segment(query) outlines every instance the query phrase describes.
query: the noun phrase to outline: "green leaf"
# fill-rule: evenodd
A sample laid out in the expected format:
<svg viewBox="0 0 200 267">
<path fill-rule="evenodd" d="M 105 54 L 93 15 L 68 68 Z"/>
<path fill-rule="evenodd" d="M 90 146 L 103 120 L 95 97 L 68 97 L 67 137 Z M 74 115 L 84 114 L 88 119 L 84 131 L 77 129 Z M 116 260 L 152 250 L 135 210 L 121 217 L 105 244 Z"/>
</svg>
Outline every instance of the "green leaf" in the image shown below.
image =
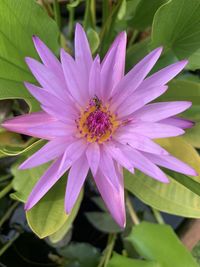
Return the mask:
<svg viewBox="0 0 200 267">
<path fill-rule="evenodd" d="M 167 92 L 161 97 L 160 96 L 159 100 L 166 101 L 181 100 L 192 101 L 193 105 L 200 105 L 200 83 L 195 82 L 187 80 L 173 80 L 173 81 L 169 83 L 169 88 Z"/>
<path fill-rule="evenodd" d="M 64 201 L 66 182 L 66 176 L 63 176 L 47 193 L 32 209 L 26 212 L 26 215 L 28 223 L 33 232 L 40 238 L 43 238 L 53 234 L 59 230 L 67 220 L 68 216 L 65 212 L 64 205 Z"/>
<path fill-rule="evenodd" d="M 132 19 L 130 20 L 129 25 L 139 30 L 143 30 L 152 24 L 153 18 L 155 13 L 159 7 L 165 3 L 166 3 L 167 0 L 150 0 L 152 1 L 145 0 L 141 0 L 137 6 L 135 13 Z"/>
<path fill-rule="evenodd" d="M 124 175 L 125 177 L 125 188 L 129 191 L 135 195 L 142 201 L 146 204 L 161 211 L 176 215 L 193 218 L 200 218 L 200 197 L 184 186 L 177 182 L 172 178 L 168 176 L 170 180 L 170 184 L 164 184 L 155 180 L 148 176 L 140 172 L 136 171 L 135 175 L 125 171 Z"/>
<path fill-rule="evenodd" d="M 9 146 L 5 143 L 2 144 L 2 149 L 0 144 L 0 153 L 1 153 L 6 156 L 17 156 L 25 153 L 31 150 L 35 147 L 36 147 L 45 142 L 42 140 L 34 141 L 34 139 L 30 139 L 29 141 L 24 143 L 12 144 L 10 142 Z M 8 136 L 12 136 L 12 133 L 10 132 L 6 132 L 4 133 Z"/>
<path fill-rule="evenodd" d="M 17 98 L 24 99 L 33 111 L 39 110 L 39 106 L 37 102 L 28 92 L 23 85 L 23 81 L 27 81 L 34 82 L 34 79 L 27 67 L 24 60 L 27 55 L 34 58 L 39 58 L 34 48 L 32 40 L 32 36 L 35 35 L 39 36 L 49 47 L 53 51 L 57 53 L 59 48 L 58 43 L 58 38 L 59 32 L 56 24 L 34 0 L 1 0 L 0 17 L 0 99 L 10 99 Z"/>
<path fill-rule="evenodd" d="M 132 244 L 139 254 L 143 257 L 148 260 L 154 260 L 160 263 L 162 267 L 170 267 L 174 266 L 179 267 L 198 267 L 198 266 L 191 254 L 190 254 L 177 237 L 170 226 L 164 225 L 153 224 L 145 222 L 142 223 L 134 227 L 131 233 L 128 238 L 128 239 Z"/>
<path fill-rule="evenodd" d="M 152 29 L 152 46 L 155 47 L 162 45 L 165 47 L 165 50 L 171 49 L 179 59 L 187 58 L 199 49 L 200 43 L 200 36 L 199 32 L 200 24 L 199 16 L 200 12 L 200 0 L 189 0 L 191 1 L 183 0 L 172 0 L 169 1 L 158 9 L 154 17 Z"/>
<path fill-rule="evenodd" d="M 97 229 L 100 231 L 107 233 L 117 233 L 122 231 L 122 230 L 116 223 L 113 219 L 110 214 L 103 212 L 88 212 L 85 214 L 90 223 Z"/>
<path fill-rule="evenodd" d="M 107 266 L 108 267 L 141 267 L 162 267 L 157 262 L 149 261 L 139 260 L 128 258 L 124 256 L 122 256 L 116 253 L 114 253 L 113 257 L 112 257 Z"/>
<path fill-rule="evenodd" d="M 189 58 L 189 64 L 185 67 L 190 70 L 195 70 L 200 68 L 200 49 L 196 50 Z"/>
<path fill-rule="evenodd" d="M 188 129 L 186 133 L 183 137 L 185 140 L 193 146 L 197 148 L 200 148 L 200 124 L 198 121 L 192 128 Z M 199 109 L 199 113 L 200 115 L 200 111 Z M 199 108 L 200 110 L 200 107 Z"/>
<path fill-rule="evenodd" d="M 31 112 L 38 111 L 40 108 L 40 106 L 36 99 L 32 97 L 30 93 L 28 91 L 24 86 L 22 82 L 13 81 L 9 79 L 5 79 L 0 77 L 0 100 L 9 99 L 22 99 L 26 101 L 26 102 L 29 106 Z M 0 71 L 0 75 L 1 77 L 1 73 Z"/>
<path fill-rule="evenodd" d="M 82 267 L 95 267 L 99 264 L 98 263 L 100 256 L 100 254 L 98 250 L 96 248 L 89 244 L 85 243 L 71 243 L 70 245 L 62 248 L 57 249 L 58 253 L 65 258 L 68 263 L 72 263 L 76 264 L 73 266 Z"/>
<path fill-rule="evenodd" d="M 39 179 L 45 171 L 48 168 L 49 164 L 45 164 L 37 167 L 35 168 L 24 170 L 19 170 L 18 167 L 19 165 L 17 164 L 13 166 L 12 165 L 11 171 L 14 177 L 13 182 L 13 188 L 16 192 L 11 194 L 11 197 L 17 200 L 25 203 L 35 184 Z"/>
<path fill-rule="evenodd" d="M 175 138 L 171 138 L 157 139 L 156 142 L 167 150 L 168 152 L 182 161 L 186 163 L 195 169 L 199 175 L 199 176 L 193 177 L 191 177 L 191 178 L 200 183 L 200 161 L 200 157 L 196 150 L 186 141 L 182 138 L 184 137 L 173 137 Z"/>
<path fill-rule="evenodd" d="M 100 42 L 100 41 L 98 33 L 94 30 L 90 28 L 89 30 L 88 28 L 87 34 L 88 38 L 92 53 L 93 55 L 97 50 L 99 46 Z"/>
<path fill-rule="evenodd" d="M 117 15 L 117 18 L 120 20 L 122 20 L 126 14 L 126 10 L 127 6 L 126 4 L 126 0 L 123 0 Z"/>
<path fill-rule="evenodd" d="M 61 227 L 58 231 L 53 234 L 49 236 L 50 241 L 54 244 L 55 243 L 57 243 L 64 238 L 65 235 L 67 234 L 71 227 L 74 220 L 75 219 L 80 207 L 83 197 L 83 189 L 80 193 L 78 198 L 71 212 L 68 216 L 67 220 L 66 221 Z"/>
<path fill-rule="evenodd" d="M 21 153 L 25 153 L 21 156 L 20 161 L 15 164 L 11 167 L 11 172 L 14 177 L 13 182 L 13 188 L 16 192 L 11 194 L 10 196 L 14 199 L 25 203 L 33 187 L 38 180 L 42 175 L 49 165 L 48 163 L 35 168 L 24 170 L 20 170 L 18 169 L 19 165 L 19 163 L 23 162 L 25 159 L 41 148 L 44 143 L 44 141 L 43 140 L 39 140 L 23 150 Z M 17 155 L 19 155 L 21 151 L 19 151 Z M 11 155 L 14 156 L 14 154 Z"/>
<path fill-rule="evenodd" d="M 135 65 L 145 56 L 149 53 L 148 52 L 149 39 L 145 39 L 145 40 L 135 44 L 128 48 L 126 56 L 126 71 L 128 71 Z"/>
</svg>

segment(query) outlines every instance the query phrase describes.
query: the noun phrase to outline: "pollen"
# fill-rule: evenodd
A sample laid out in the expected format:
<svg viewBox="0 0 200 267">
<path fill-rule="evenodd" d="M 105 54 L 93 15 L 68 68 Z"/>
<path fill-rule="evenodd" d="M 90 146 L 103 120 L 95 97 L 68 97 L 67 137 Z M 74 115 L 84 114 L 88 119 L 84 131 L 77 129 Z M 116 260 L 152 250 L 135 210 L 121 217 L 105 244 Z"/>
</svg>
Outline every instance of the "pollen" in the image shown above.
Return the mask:
<svg viewBox="0 0 200 267">
<path fill-rule="evenodd" d="M 81 112 L 79 119 L 76 122 L 79 136 L 84 137 L 88 140 L 87 141 L 91 143 L 94 142 L 102 143 L 111 139 L 113 134 L 119 126 L 119 122 L 116 115 L 111 113 L 108 107 L 102 105 L 102 102 L 96 97 L 89 101 L 90 102 L 88 106 L 85 110 Z"/>
</svg>

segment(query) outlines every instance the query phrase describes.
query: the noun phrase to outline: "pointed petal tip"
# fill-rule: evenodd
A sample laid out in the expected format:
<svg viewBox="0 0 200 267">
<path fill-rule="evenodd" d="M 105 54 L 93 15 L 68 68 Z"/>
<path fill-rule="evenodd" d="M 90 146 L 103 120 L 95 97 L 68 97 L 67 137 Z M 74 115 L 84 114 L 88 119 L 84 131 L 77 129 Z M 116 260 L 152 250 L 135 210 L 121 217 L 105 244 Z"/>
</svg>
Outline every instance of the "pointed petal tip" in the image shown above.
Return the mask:
<svg viewBox="0 0 200 267">
<path fill-rule="evenodd" d="M 191 168 L 190 167 L 190 171 L 189 169 L 186 174 L 191 176 L 195 176 L 193 177 L 198 176 L 200 175 L 196 172 L 196 170 L 192 168 Z"/>
<path fill-rule="evenodd" d="M 163 178 L 159 180 L 159 181 L 163 183 L 168 184 L 170 183 L 170 181 L 167 177 L 163 177 Z"/>
<path fill-rule="evenodd" d="M 186 59 L 182 60 L 178 62 L 180 63 L 185 67 L 187 65 L 189 61 Z"/>
<path fill-rule="evenodd" d="M 151 51 L 152 55 L 155 55 L 159 58 L 163 50 L 163 47 L 161 46 L 159 47 L 158 47 Z"/>
<path fill-rule="evenodd" d="M 24 162 L 20 165 L 19 165 L 18 169 L 20 170 L 24 170 L 29 168 L 25 166 L 27 165 L 23 163 L 26 163 Z"/>
<path fill-rule="evenodd" d="M 28 201 L 24 204 L 24 209 L 25 211 L 29 211 L 32 207 Z"/>
<path fill-rule="evenodd" d="M 73 207 L 69 202 L 67 203 L 66 203 L 65 207 L 65 211 L 68 216 L 70 214 Z"/>
<path fill-rule="evenodd" d="M 126 31 L 121 31 L 123 32 L 119 33 L 118 37 L 121 39 L 124 39 L 125 42 L 127 38 L 127 35 Z"/>
<path fill-rule="evenodd" d="M 117 222 L 119 226 L 122 230 L 124 230 L 126 226 L 126 220 L 125 220 L 121 222 Z"/>
<path fill-rule="evenodd" d="M 80 33 L 80 31 L 85 32 L 83 26 L 79 23 L 77 21 L 75 28 L 75 32 L 79 31 Z"/>
<path fill-rule="evenodd" d="M 32 39 L 34 43 L 40 41 L 40 38 L 36 35 L 32 35 Z"/>
</svg>

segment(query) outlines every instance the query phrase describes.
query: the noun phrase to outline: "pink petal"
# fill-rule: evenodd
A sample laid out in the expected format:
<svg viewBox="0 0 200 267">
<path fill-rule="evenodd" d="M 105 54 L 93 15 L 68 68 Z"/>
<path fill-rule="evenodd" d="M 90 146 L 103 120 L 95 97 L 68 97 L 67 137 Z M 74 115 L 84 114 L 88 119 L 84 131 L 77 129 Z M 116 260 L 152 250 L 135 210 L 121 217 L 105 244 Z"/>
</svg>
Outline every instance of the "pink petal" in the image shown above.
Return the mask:
<svg viewBox="0 0 200 267">
<path fill-rule="evenodd" d="M 107 207 L 115 221 L 119 224 L 120 227 L 124 228 L 126 223 L 126 217 L 124 201 L 124 189 L 122 171 L 123 170 L 116 166 L 116 171 L 118 175 L 118 177 L 120 189 L 119 191 L 113 186 L 110 180 L 110 179 L 105 176 L 104 176 L 99 170 L 94 178 L 94 179 L 98 189 Z"/>
<path fill-rule="evenodd" d="M 47 162 L 55 159 L 63 154 L 69 144 L 72 140 L 68 139 L 55 139 L 57 140 L 52 140 L 50 141 L 46 144 L 39 150 L 31 156 L 19 166 L 19 169 L 26 169 L 35 167 L 43 164 Z"/>
<path fill-rule="evenodd" d="M 87 175 L 89 168 L 88 162 L 87 161 L 85 155 L 83 155 L 75 162 L 74 162 L 69 172 L 67 183 L 65 198 L 65 209 L 68 214 L 70 213 L 77 199 L 79 194 Z"/>
<path fill-rule="evenodd" d="M 112 158 L 122 166 L 127 169 L 132 173 L 134 173 L 133 165 L 129 158 L 125 157 L 125 156 L 122 152 L 119 146 L 116 142 L 110 141 L 110 142 L 104 145 L 104 148 L 107 153 L 109 153 Z"/>
<path fill-rule="evenodd" d="M 186 119 L 175 117 L 170 117 L 172 118 L 168 118 L 160 121 L 158 122 L 162 123 L 178 127 L 184 129 L 190 128 L 194 126 L 194 122 Z"/>
<path fill-rule="evenodd" d="M 164 155 L 166 156 L 160 155 L 154 155 L 146 153 L 144 153 L 145 157 L 146 157 L 153 162 L 158 165 L 162 167 L 163 167 L 182 173 L 188 175 L 194 176 L 198 176 L 198 175 L 195 170 L 185 163 L 170 155 Z"/>
<path fill-rule="evenodd" d="M 88 145 L 85 141 L 84 139 L 78 139 L 73 142 L 71 142 L 71 144 L 67 147 L 66 152 L 65 150 L 67 160 L 71 162 L 72 165 L 73 163 L 73 162 L 79 159 L 85 151 L 86 150 Z"/>
<path fill-rule="evenodd" d="M 48 135 L 50 134 L 45 133 L 45 131 L 39 132 L 29 129 L 32 128 L 37 129 L 41 127 L 41 126 L 46 127 L 52 124 L 56 124 L 58 123 L 54 117 L 44 112 L 37 112 L 29 114 L 28 114 L 15 117 L 15 118 L 5 121 L 2 125 L 2 127 L 6 128 L 7 130 L 23 134 L 46 139 L 50 139 L 53 137 Z"/>
<path fill-rule="evenodd" d="M 158 87 L 152 87 L 147 89 L 147 88 L 139 90 L 137 90 L 120 105 L 116 110 L 116 111 L 118 114 L 119 118 L 121 118 L 129 115 L 130 117 L 132 113 L 144 106 L 146 104 L 158 97 L 164 93 L 165 93 L 168 87 L 166 86 L 160 86 Z M 135 118 L 134 114 L 133 113 L 134 118 Z"/>
<path fill-rule="evenodd" d="M 72 106 L 70 100 L 68 101 L 63 101 L 59 99 L 58 98 L 47 91 L 39 87 L 29 83 L 25 82 L 25 86 L 34 97 L 41 103 L 44 108 L 43 110 L 50 114 L 58 119 L 60 119 L 65 122 L 71 120 L 75 121 L 74 120 L 78 115 L 78 111 L 74 108 L 76 107 Z"/>
<path fill-rule="evenodd" d="M 90 143 L 88 146 L 87 150 L 86 151 L 86 155 L 88 162 L 90 168 L 94 176 L 95 175 L 96 175 L 97 170 L 99 165 L 100 157 L 100 152 L 99 145 L 96 143 Z"/>
<path fill-rule="evenodd" d="M 99 169 L 102 173 L 102 174 L 108 178 L 116 189 L 117 190 L 119 190 L 119 186 L 118 175 L 116 172 L 116 170 L 113 159 L 112 158 L 106 151 L 102 146 L 101 148 L 101 156 L 100 158 Z"/>
<path fill-rule="evenodd" d="M 68 106 L 67 105 L 62 109 L 63 108 L 57 108 L 61 106 L 51 105 L 45 106 L 47 105 L 41 105 L 41 108 L 47 113 L 53 116 L 64 123 L 70 124 L 71 125 L 75 125 L 75 121 L 78 117 L 78 113 L 72 108 L 74 107 Z"/>
<path fill-rule="evenodd" d="M 49 123 L 44 123 L 43 121 L 43 124 L 39 126 L 35 126 L 27 128 L 27 133 L 25 133 L 25 134 L 41 138 L 49 140 L 59 137 L 68 137 L 73 135 L 75 131 L 76 128 L 75 125 L 66 124 L 61 122 L 62 121 L 56 121 Z"/>
<path fill-rule="evenodd" d="M 187 60 L 183 60 L 176 63 L 170 65 L 166 67 L 155 73 L 143 81 L 140 86 L 142 88 L 149 87 L 150 85 L 153 86 L 165 85 L 167 83 L 172 79 L 180 72 L 182 71 L 187 64 L 188 62 Z M 139 87 L 138 90 L 140 89 Z"/>
<path fill-rule="evenodd" d="M 113 89 L 120 81 L 124 75 L 125 64 L 126 46 L 127 37 L 125 32 L 121 32 L 116 38 L 113 43 L 111 47 L 108 51 L 103 61 L 101 69 L 102 85 L 101 83 L 102 94 L 102 98 L 105 102 L 108 99 L 111 94 Z"/>
<path fill-rule="evenodd" d="M 143 80 L 153 67 L 157 61 L 162 51 L 162 48 L 158 48 L 154 50 L 149 54 L 142 60 L 131 70 L 124 77 L 119 83 L 116 87 L 113 93 L 113 100 L 112 98 L 113 107 L 119 106 L 127 97 L 133 93 L 142 82 Z"/>
<path fill-rule="evenodd" d="M 75 35 L 75 59 L 80 72 L 86 80 L 84 81 L 88 82 L 88 81 L 90 70 L 92 63 L 92 56 L 89 44 L 87 38 L 87 37 L 82 27 L 79 23 L 76 24 Z"/>
<path fill-rule="evenodd" d="M 28 210 L 32 208 L 51 188 L 67 170 L 70 166 L 69 162 L 65 161 L 65 156 L 61 156 L 63 157 L 60 157 L 50 166 L 44 174 L 39 180 L 34 187 L 30 195 L 29 196 L 28 200 L 25 205 L 25 209 Z"/>
<path fill-rule="evenodd" d="M 101 98 L 101 91 L 100 93 L 101 88 L 101 84 L 100 67 L 100 60 L 99 56 L 97 56 L 94 61 L 91 68 L 90 72 L 89 81 L 89 92 L 90 98 L 92 98 L 96 95 L 99 98 Z"/>
<path fill-rule="evenodd" d="M 41 59 L 46 67 L 47 67 L 57 72 L 57 74 L 62 75 L 63 77 L 61 65 L 59 61 L 56 57 L 46 45 L 41 41 L 39 37 L 35 36 L 33 36 L 33 41 L 36 49 Z"/>
<path fill-rule="evenodd" d="M 160 123 L 148 122 L 139 122 L 137 123 L 133 123 L 131 126 L 127 127 L 127 131 L 131 133 L 137 133 L 145 136 L 151 138 L 164 138 L 168 137 L 177 136 L 184 134 L 184 130 L 181 129 L 177 127 L 165 124 Z"/>
<path fill-rule="evenodd" d="M 155 179 L 164 183 L 168 183 L 169 182 L 167 176 L 153 163 L 141 153 L 138 151 L 134 149 L 127 146 L 122 147 L 122 151 L 126 156 L 130 158 L 130 159 L 133 163 L 134 167 L 138 169 L 149 176 Z"/>
<path fill-rule="evenodd" d="M 67 86 L 70 93 L 73 97 L 79 104 L 81 106 L 85 106 L 89 98 L 89 91 L 87 87 L 87 90 L 82 80 L 83 76 L 83 73 L 79 72 L 77 69 L 77 65 L 73 58 L 62 49 L 61 50 L 61 61 L 64 73 Z M 88 88 L 88 83 L 87 86 Z"/>
<path fill-rule="evenodd" d="M 139 119 L 143 121 L 154 122 L 162 120 L 172 116 L 180 113 L 184 111 L 189 108 L 192 104 L 191 102 L 187 101 L 175 101 L 171 102 L 165 102 L 155 103 L 147 105 L 139 110 L 135 113 L 134 112 L 134 117 L 136 120 Z M 177 125 L 173 125 L 178 127 L 180 127 Z"/>
<path fill-rule="evenodd" d="M 56 77 L 56 73 L 48 68 L 47 67 L 36 60 L 28 57 L 26 58 L 26 62 L 30 69 L 33 74 L 37 80 L 41 85 L 44 88 L 61 99 L 66 98 L 68 99 L 68 94 L 66 85 L 64 81 L 64 80 L 57 76 Z"/>
<path fill-rule="evenodd" d="M 50 92 L 47 91 L 47 90 L 35 85 L 28 82 L 24 82 L 25 87 L 26 87 L 33 96 L 41 103 L 45 105 L 50 105 L 50 104 L 54 105 L 58 105 L 62 107 L 67 104 L 68 105 L 69 105 L 75 109 L 75 106 L 71 99 L 65 99 L 61 98 L 61 99 L 57 97 Z"/>
<path fill-rule="evenodd" d="M 165 155 L 169 154 L 167 151 L 147 137 L 146 136 L 135 133 L 130 133 L 124 132 L 124 134 L 117 134 L 117 132 L 113 138 L 117 140 L 119 142 L 125 145 L 127 144 L 136 149 L 142 151 L 155 154 L 161 155 Z"/>
</svg>

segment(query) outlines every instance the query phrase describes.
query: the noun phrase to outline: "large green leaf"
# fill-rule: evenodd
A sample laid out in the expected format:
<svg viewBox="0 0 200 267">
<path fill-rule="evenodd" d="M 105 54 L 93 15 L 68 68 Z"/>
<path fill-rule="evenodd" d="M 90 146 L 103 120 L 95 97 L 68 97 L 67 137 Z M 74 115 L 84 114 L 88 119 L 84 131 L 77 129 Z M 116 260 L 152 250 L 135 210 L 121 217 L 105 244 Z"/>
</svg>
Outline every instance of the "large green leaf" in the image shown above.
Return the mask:
<svg viewBox="0 0 200 267">
<path fill-rule="evenodd" d="M 131 233 L 128 238 L 128 239 L 132 244 L 139 254 L 143 257 L 148 260 L 154 260 L 160 263 L 162 267 L 198 267 L 198 265 L 192 256 L 183 245 L 169 226 L 165 225 L 151 224 L 152 223 L 142 222 L 142 223 L 134 227 Z"/>
<path fill-rule="evenodd" d="M 33 77 L 26 65 L 24 59 L 27 56 L 38 58 L 37 54 L 34 48 L 32 40 L 32 35 L 37 35 L 49 46 L 51 50 L 57 53 L 58 49 L 58 31 L 56 23 L 54 22 L 34 0 L 1 0 L 0 17 L 0 99 L 15 98 L 20 98 L 26 100 L 32 110 L 37 110 L 39 107 L 36 101 L 28 92 L 23 85 L 23 81 L 34 81 Z"/>
<path fill-rule="evenodd" d="M 170 81 L 168 91 L 159 99 L 167 101 L 176 100 L 181 100 L 192 101 L 193 105 L 200 105 L 200 83 L 195 82 L 187 80 L 175 80 L 171 82 Z"/>
<path fill-rule="evenodd" d="M 35 184 L 39 179 L 48 167 L 49 164 L 48 163 L 31 169 L 23 170 L 19 170 L 18 167 L 19 166 L 18 164 L 14 165 L 11 169 L 11 171 L 14 177 L 13 182 L 13 188 L 16 192 L 12 194 L 11 193 L 11 197 L 17 200 L 25 203 Z"/>
<path fill-rule="evenodd" d="M 94 227 L 100 231 L 107 233 L 117 233 L 122 231 L 122 230 L 113 219 L 110 214 L 109 214 L 106 212 L 88 212 L 87 211 L 86 216 L 89 221 Z"/>
<path fill-rule="evenodd" d="M 147 204 L 155 208 L 164 212 L 181 216 L 196 218 L 200 218 L 200 197 L 187 188 L 176 181 L 169 176 L 170 182 L 169 184 L 164 184 L 160 182 L 156 181 L 142 173 L 137 171 L 135 175 L 125 171 L 124 175 L 125 177 L 125 188 L 138 197 L 142 201 Z"/>
<path fill-rule="evenodd" d="M 27 220 L 29 225 L 33 231 L 38 237 L 43 238 L 53 234 L 59 230 L 66 221 L 68 219 L 68 215 L 65 213 L 64 204 L 64 199 L 66 183 L 66 176 L 63 176 L 48 192 L 32 209 L 27 212 L 26 213 Z"/>
<path fill-rule="evenodd" d="M 94 267 L 98 266 L 100 255 L 99 251 L 93 246 L 87 243 L 82 243 L 84 242 L 80 243 L 71 243 L 70 245 L 60 248 L 57 249 L 57 250 L 60 255 L 64 257 L 64 261 L 66 261 L 66 265 L 63 266 L 89 267 Z"/>
<path fill-rule="evenodd" d="M 140 0 L 139 4 L 138 4 L 134 15 L 132 19 L 130 20 L 129 25 L 136 29 L 143 30 L 149 26 L 150 26 L 153 20 L 154 15 L 158 8 L 165 3 L 166 3 L 167 0 L 150 0 L 152 1 L 144 0 Z"/>
<path fill-rule="evenodd" d="M 71 227 L 74 220 L 75 219 L 81 204 L 83 197 L 83 189 L 80 193 L 78 198 L 74 206 L 74 207 L 68 217 L 66 221 L 61 227 L 58 231 L 53 234 L 49 236 L 49 238 L 52 243 L 56 243 L 60 241 L 67 234 Z"/>
<path fill-rule="evenodd" d="M 187 130 L 187 133 L 182 137 L 193 146 L 197 148 L 200 148 L 200 123 L 198 122 L 196 123 L 195 123 L 194 127 L 191 127 L 193 128 Z M 200 107 L 199 108 L 200 110 Z M 200 111 L 199 112 L 200 114 Z"/>
<path fill-rule="evenodd" d="M 171 154 L 179 159 L 193 167 L 199 175 L 199 176 L 195 177 L 192 177 L 192 180 L 193 179 L 200 183 L 200 161 L 200 157 L 196 150 L 186 141 L 182 138 L 184 137 L 173 137 L 175 138 L 170 138 L 160 139 L 156 141 L 158 143 L 163 147 Z"/>
<path fill-rule="evenodd" d="M 200 45 L 200 36 L 199 32 L 200 24 L 199 16 L 200 12 L 200 0 L 171 0 L 159 8 L 154 17 L 152 31 L 152 44 L 154 48 L 161 45 L 165 46 L 165 50 L 171 49 L 180 59 L 187 58 L 199 49 Z"/>
<path fill-rule="evenodd" d="M 113 257 L 112 257 L 107 266 L 108 267 L 141 267 L 160 267 L 162 266 L 158 263 L 153 261 L 149 261 L 139 260 L 128 258 L 124 256 L 122 256 L 116 253 L 114 253 Z"/>
</svg>

